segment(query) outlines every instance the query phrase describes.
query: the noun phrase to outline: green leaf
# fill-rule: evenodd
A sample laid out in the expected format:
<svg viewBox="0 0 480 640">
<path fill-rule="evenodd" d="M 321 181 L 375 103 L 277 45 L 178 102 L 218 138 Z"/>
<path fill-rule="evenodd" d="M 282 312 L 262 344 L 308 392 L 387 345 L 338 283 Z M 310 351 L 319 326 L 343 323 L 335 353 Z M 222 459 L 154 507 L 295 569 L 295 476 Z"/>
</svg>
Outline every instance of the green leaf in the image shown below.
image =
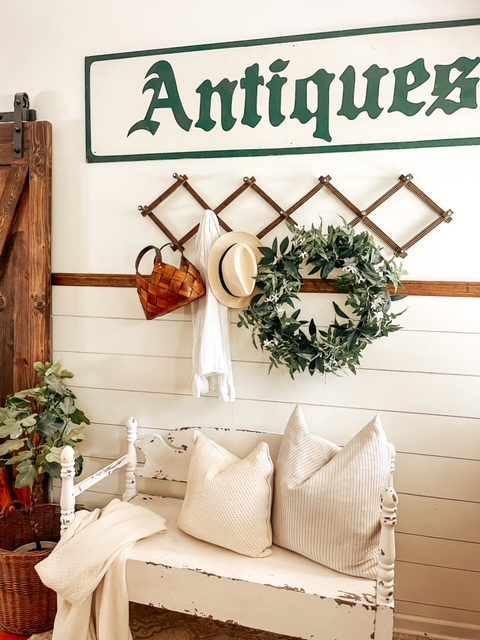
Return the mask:
<svg viewBox="0 0 480 640">
<path fill-rule="evenodd" d="M 284 255 L 288 248 L 289 244 L 289 238 L 287 237 L 285 237 L 282 241 L 280 245 L 280 252 L 283 256 Z"/>
<path fill-rule="evenodd" d="M 350 319 L 348 315 L 338 306 L 338 304 L 333 301 L 332 303 L 334 308 L 337 315 L 345 319 Z"/>
<path fill-rule="evenodd" d="M 271 367 L 286 366 L 292 379 L 297 373 L 308 370 L 311 375 L 316 371 L 338 371 L 347 367 L 354 373 L 363 349 L 375 339 L 390 333 L 398 328 L 393 322 L 396 316 L 390 309 L 389 285 L 399 285 L 401 271 L 394 261 L 385 261 L 369 232 L 358 233 L 344 222 L 344 226 L 329 225 L 325 234 L 321 227 L 301 228 L 291 226 L 292 240 L 283 238 L 278 249 L 278 239 L 274 240 L 271 247 L 261 248 L 262 256 L 256 281 L 261 293 L 259 299 L 240 315 L 239 324 L 251 329 L 254 342 L 256 337 L 262 343 L 275 337 L 277 343 L 269 349 Z M 348 268 L 335 281 L 336 288 L 347 295 L 346 305 L 350 308 L 351 318 L 338 303 L 333 305 L 335 315 L 326 332 L 316 326 L 314 320 L 300 320 L 300 309 L 295 307 L 292 301 L 299 300 L 298 294 L 302 281 L 301 264 L 311 265 L 312 272 L 320 271 L 321 278 L 327 278 L 335 268 Z M 379 307 L 376 301 L 382 301 L 381 318 L 376 322 L 374 313 Z M 273 296 L 278 300 L 277 304 L 265 300 Z"/>
<path fill-rule="evenodd" d="M 11 440 L 7 440 L 0 445 L 0 456 L 3 456 L 17 450 L 22 449 L 26 442 L 26 438 Z"/>
<path fill-rule="evenodd" d="M 67 434 L 63 438 L 65 444 L 71 444 L 78 443 L 84 440 L 86 436 L 85 435 L 83 426 L 77 426 L 77 427 L 69 429 Z"/>
<path fill-rule="evenodd" d="M 25 451 L 21 451 L 4 463 L 7 465 L 13 466 L 18 464 L 33 457 L 33 452 L 29 450 Z"/>
<path fill-rule="evenodd" d="M 45 412 L 40 414 L 39 415 L 37 421 L 37 431 L 42 435 L 46 437 L 52 436 L 56 433 L 64 426 L 64 422 L 59 418 L 53 414 L 49 412 Z"/>
<path fill-rule="evenodd" d="M 18 466 L 19 472 L 16 477 L 15 482 L 15 488 L 33 487 L 35 481 L 37 477 L 37 472 L 33 464 L 28 464 L 21 469 Z"/>
<path fill-rule="evenodd" d="M 0 438 L 9 438 L 16 439 L 22 435 L 23 431 L 21 424 L 15 420 L 6 420 L 4 425 L 0 425 Z"/>
<path fill-rule="evenodd" d="M 352 350 L 357 340 L 357 336 L 355 332 L 352 332 L 348 337 L 346 343 L 347 348 L 348 350 Z"/>
<path fill-rule="evenodd" d="M 82 472 L 83 471 L 84 461 L 83 456 L 77 456 L 75 459 L 75 476 L 79 476 Z"/>
<path fill-rule="evenodd" d="M 61 462 L 61 456 L 63 448 L 64 447 L 51 447 L 49 451 L 45 456 L 45 460 L 50 463 L 55 462 L 60 464 Z"/>
<path fill-rule="evenodd" d="M 75 404 L 73 399 L 69 396 L 67 396 L 60 402 L 59 407 L 66 415 L 71 415 L 75 410 Z"/>
<path fill-rule="evenodd" d="M 55 478 L 59 478 L 60 476 L 61 468 L 61 464 L 60 464 L 56 462 L 45 462 L 43 466 L 45 471 L 50 477 Z"/>
</svg>

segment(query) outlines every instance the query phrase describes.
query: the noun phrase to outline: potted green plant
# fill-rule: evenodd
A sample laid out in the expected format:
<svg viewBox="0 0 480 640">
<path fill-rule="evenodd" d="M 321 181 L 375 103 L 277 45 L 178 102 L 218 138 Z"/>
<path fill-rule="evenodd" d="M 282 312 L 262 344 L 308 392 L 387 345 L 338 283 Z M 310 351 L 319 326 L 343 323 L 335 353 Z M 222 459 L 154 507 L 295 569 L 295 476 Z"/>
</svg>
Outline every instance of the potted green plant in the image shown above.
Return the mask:
<svg viewBox="0 0 480 640">
<path fill-rule="evenodd" d="M 88 417 L 76 405 L 76 398 L 65 382 L 74 376 L 59 363 L 37 362 L 34 367 L 39 379 L 38 386 L 15 393 L 7 397 L 4 407 L 0 408 L 0 459 L 8 467 L 12 467 L 16 490 L 31 489 L 31 498 L 21 510 L 12 505 L 0 518 L 0 628 L 13 633 L 37 633 L 51 628 L 56 608 L 56 595 L 41 583 L 33 567 L 51 552 L 52 544 L 59 540 L 59 505 L 43 504 L 45 478 L 59 478 L 61 469 L 60 459 L 63 446 L 69 445 L 75 448 L 85 437 L 84 426 L 90 424 Z M 83 462 L 82 456 L 76 456 L 76 474 L 81 473 Z M 51 543 L 41 545 L 43 540 Z"/>
</svg>

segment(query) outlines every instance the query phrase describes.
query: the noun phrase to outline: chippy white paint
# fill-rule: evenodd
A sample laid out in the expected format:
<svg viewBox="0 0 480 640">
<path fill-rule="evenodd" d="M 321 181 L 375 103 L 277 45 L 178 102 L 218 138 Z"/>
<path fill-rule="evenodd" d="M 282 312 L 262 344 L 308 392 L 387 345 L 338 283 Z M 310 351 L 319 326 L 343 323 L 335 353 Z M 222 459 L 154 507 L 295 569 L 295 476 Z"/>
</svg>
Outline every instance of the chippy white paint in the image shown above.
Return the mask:
<svg viewBox="0 0 480 640">
<path fill-rule="evenodd" d="M 358 578 L 335 572 L 287 550 L 274 546 L 271 557 L 261 559 L 247 558 L 188 536 L 178 529 L 176 522 L 182 503 L 180 499 L 136 493 L 135 476 L 185 483 L 191 451 L 193 428 L 186 428 L 167 432 L 165 441 L 160 435 L 139 440 L 138 447 L 145 457 L 145 463 L 136 469 L 135 443 L 137 427 L 136 420 L 130 417 L 127 427 L 128 453 L 74 486 L 73 481 L 74 458 L 72 449 L 67 447 L 62 454 L 62 482 L 61 503 L 63 528 L 74 519 L 75 496 L 125 466 L 125 490 L 123 497 L 157 512 L 167 519 L 167 531 L 142 541 L 133 548 L 127 566 L 127 578 L 130 600 L 204 617 L 210 617 L 264 630 L 312 640 L 391 640 L 393 627 L 393 595 L 395 552 L 394 533 L 397 500 L 392 478 L 382 497 L 380 550 L 377 580 Z M 244 455 L 260 441 L 268 441 L 275 457 L 282 435 L 252 431 L 207 428 L 202 430 L 208 437 L 225 446 L 238 456 Z M 394 468 L 394 450 L 392 445 L 392 476 Z"/>
</svg>

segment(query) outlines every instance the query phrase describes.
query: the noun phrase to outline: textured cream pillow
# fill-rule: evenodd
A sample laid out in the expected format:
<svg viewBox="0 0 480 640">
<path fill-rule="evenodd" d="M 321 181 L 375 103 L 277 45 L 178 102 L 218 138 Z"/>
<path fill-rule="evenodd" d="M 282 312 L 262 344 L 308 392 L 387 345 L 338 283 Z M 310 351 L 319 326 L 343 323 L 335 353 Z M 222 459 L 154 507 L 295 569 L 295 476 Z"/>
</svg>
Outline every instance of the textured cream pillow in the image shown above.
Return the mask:
<svg viewBox="0 0 480 640">
<path fill-rule="evenodd" d="M 379 536 L 380 498 L 389 481 L 391 453 L 390 446 L 377 416 L 342 448 L 321 437 L 309 433 L 302 409 L 297 406 L 291 416 L 284 435 L 276 464 L 273 518 L 274 543 L 291 550 L 338 571 L 352 575 L 371 578 L 376 577 Z"/>
<path fill-rule="evenodd" d="M 271 554 L 272 535 L 271 522 L 271 512 L 273 488 L 273 465 L 267 443 L 259 443 L 247 457 L 240 459 L 198 431 L 194 435 L 194 445 L 189 469 L 186 494 L 178 520 L 178 525 L 183 531 L 192 536 L 251 557 L 264 557 Z"/>
</svg>

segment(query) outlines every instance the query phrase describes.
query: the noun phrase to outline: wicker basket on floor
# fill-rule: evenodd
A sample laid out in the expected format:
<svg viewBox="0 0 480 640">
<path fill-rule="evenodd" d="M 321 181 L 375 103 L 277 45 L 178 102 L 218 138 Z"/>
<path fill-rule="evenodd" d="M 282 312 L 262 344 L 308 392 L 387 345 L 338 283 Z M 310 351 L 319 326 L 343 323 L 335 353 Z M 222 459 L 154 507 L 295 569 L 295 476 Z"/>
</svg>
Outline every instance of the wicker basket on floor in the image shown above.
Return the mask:
<svg viewBox="0 0 480 640">
<path fill-rule="evenodd" d="M 52 549 L 35 552 L 14 552 L 14 549 L 33 541 L 32 528 L 28 513 L 19 509 L 10 509 L 0 515 L 0 630 L 24 635 L 46 631 L 52 628 L 56 612 L 56 593 L 44 586 L 34 568 L 36 564 L 48 556 Z M 57 542 L 60 536 L 60 505 L 45 504 L 34 507 L 34 517 L 38 527 L 39 539 Z"/>
</svg>

